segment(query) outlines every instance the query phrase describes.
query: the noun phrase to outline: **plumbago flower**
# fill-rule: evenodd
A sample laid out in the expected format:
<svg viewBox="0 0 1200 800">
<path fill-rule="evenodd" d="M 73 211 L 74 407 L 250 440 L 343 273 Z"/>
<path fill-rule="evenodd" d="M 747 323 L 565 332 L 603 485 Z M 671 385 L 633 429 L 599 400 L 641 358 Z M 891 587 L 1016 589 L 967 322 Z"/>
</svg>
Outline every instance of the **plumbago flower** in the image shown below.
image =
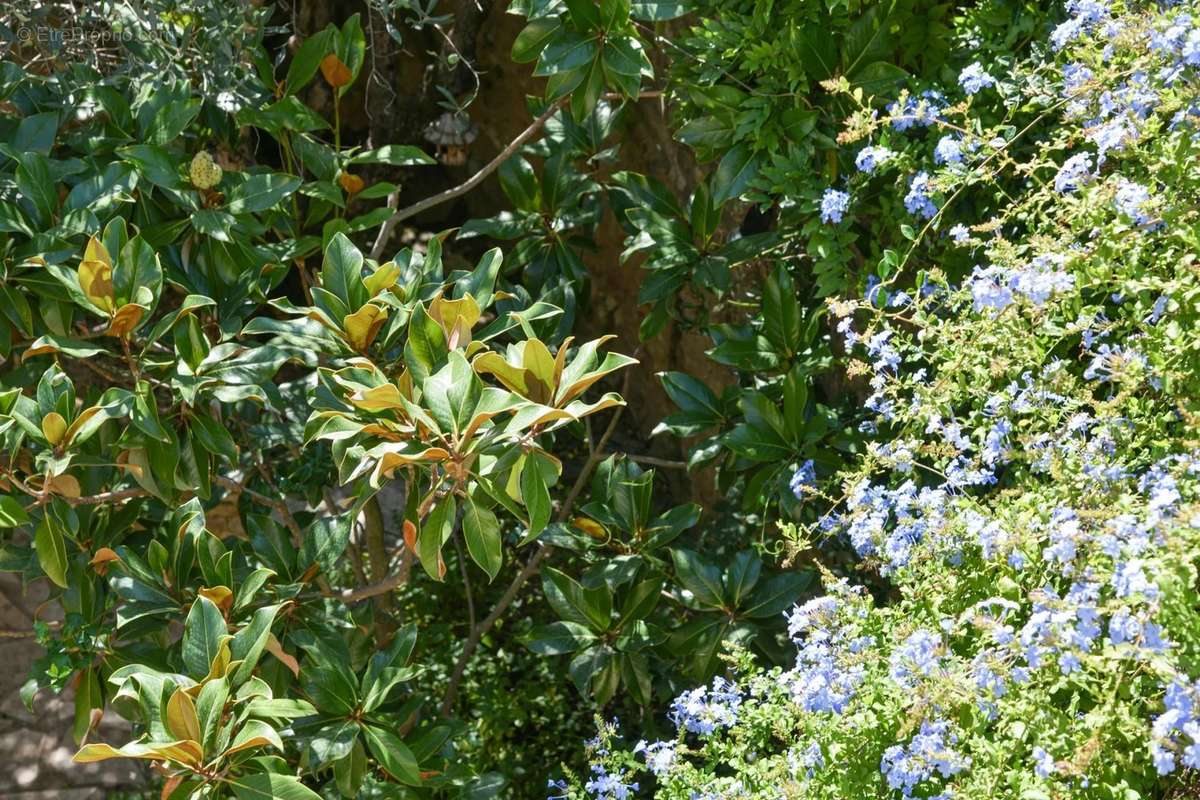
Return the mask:
<svg viewBox="0 0 1200 800">
<path fill-rule="evenodd" d="M 883 139 L 888 157 L 860 145 L 846 155 L 858 164 L 844 191 L 888 191 L 891 206 L 917 238 L 906 261 L 863 279 L 858 296 L 832 301 L 830 329 L 843 345 L 861 409 L 854 457 L 841 472 L 797 470 L 792 487 L 805 497 L 796 522 L 781 526 L 792 557 L 819 566 L 824 589 L 786 613 L 794 660 L 785 668 L 763 669 L 741 650 L 730 655 L 730 673 L 678 696 L 670 712 L 677 739 L 592 755 L 610 774 L 638 768 L 643 792 L 672 800 L 712 798 L 1083 798 L 1195 796 L 1200 768 L 1200 455 L 1195 432 L 1200 413 L 1200 245 L 1194 209 L 1200 207 L 1200 1 L 1131 7 L 1092 0 L 1072 0 L 1041 51 L 1051 60 L 1010 70 L 964 63 L 962 82 L 945 93 L 972 92 L 971 101 L 952 105 L 936 89 L 899 95 L 882 115 L 869 108 L 848 123 L 845 143 Z M 1002 90 L 1027 93 L 1001 100 L 986 79 L 1003 73 Z M 581 780 L 572 798 L 588 797 Z"/>
</svg>

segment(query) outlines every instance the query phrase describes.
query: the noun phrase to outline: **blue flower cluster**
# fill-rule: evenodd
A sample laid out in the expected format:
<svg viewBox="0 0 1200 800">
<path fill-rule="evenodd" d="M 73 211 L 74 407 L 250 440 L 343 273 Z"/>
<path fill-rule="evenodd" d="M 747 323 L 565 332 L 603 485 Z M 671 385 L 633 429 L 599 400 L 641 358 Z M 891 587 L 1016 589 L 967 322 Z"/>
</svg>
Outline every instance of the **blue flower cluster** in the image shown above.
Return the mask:
<svg viewBox="0 0 1200 800">
<path fill-rule="evenodd" d="M 641 739 L 635 746 L 632 753 L 643 755 L 648 769 L 657 776 L 662 776 L 668 773 L 676 762 L 677 754 L 677 743 L 672 741 L 663 741 L 649 742 Z"/>
<path fill-rule="evenodd" d="M 933 188 L 930 176 L 925 172 L 919 172 L 910 182 L 908 192 L 904 199 L 904 204 L 909 213 L 928 219 L 937 214 L 938 208 L 930 197 Z"/>
<path fill-rule="evenodd" d="M 889 676 L 900 686 L 907 689 L 914 689 L 923 678 L 935 676 L 941 672 L 941 656 L 945 647 L 940 635 L 927 629 L 918 629 L 892 652 L 889 662 Z"/>
<path fill-rule="evenodd" d="M 1054 181 L 1055 190 L 1061 194 L 1074 192 L 1092 181 L 1096 177 L 1093 168 L 1093 159 L 1090 153 L 1079 153 L 1068 158 L 1061 167 Z"/>
<path fill-rule="evenodd" d="M 1200 770 L 1200 679 L 1192 684 L 1182 680 L 1175 680 L 1167 687 L 1164 697 L 1164 712 L 1153 720 L 1151 728 L 1152 738 L 1150 745 L 1150 753 L 1156 769 L 1161 776 L 1175 771 L 1179 760 L 1186 767 Z"/>
<path fill-rule="evenodd" d="M 936 164 L 957 164 L 962 162 L 962 155 L 961 142 L 959 138 L 953 135 L 946 135 L 940 138 L 934 150 L 934 159 Z"/>
<path fill-rule="evenodd" d="M 593 764 L 591 776 L 584 786 L 585 791 L 591 796 L 601 800 L 627 800 L 640 789 L 638 782 L 627 782 L 627 776 L 619 771 L 611 772 L 604 766 L 600 764 Z"/>
<path fill-rule="evenodd" d="M 1058 254 L 1044 254 L 1033 259 L 1030 263 L 1019 269 L 1007 269 L 999 266 L 977 267 L 965 283 L 970 292 L 974 311 L 980 313 L 985 311 L 996 314 L 1013 304 L 1018 296 L 1023 297 L 1035 306 L 1041 306 L 1055 294 L 1069 290 L 1074 286 L 1075 277 L 1062 268 L 1065 258 Z"/>
<path fill-rule="evenodd" d="M 983 66 L 978 62 L 974 62 L 959 73 L 959 83 L 966 95 L 974 95 L 986 88 L 995 86 L 995 79 L 984 71 Z"/>
<path fill-rule="evenodd" d="M 1061 50 L 1072 42 L 1101 24 L 1109 20 L 1109 13 L 1108 4 L 1099 0 L 1070 0 L 1067 4 L 1067 10 L 1071 17 L 1066 21 L 1062 23 L 1051 33 L 1050 40 L 1054 50 Z"/>
<path fill-rule="evenodd" d="M 869 380 L 860 459 L 820 488 L 843 499 L 810 527 L 852 547 L 864 571 L 877 571 L 895 590 L 888 608 L 873 608 L 867 591 L 833 575 L 847 570 L 830 557 L 825 594 L 791 608 L 786 622 L 797 651 L 793 667 L 740 679 L 745 691 L 723 679 L 678 696 L 670 714 L 682 734 L 697 734 L 712 760 L 691 797 L 731 797 L 729 746 L 751 741 L 779 719 L 793 730 L 770 774 L 748 766 L 737 778 L 813 781 L 821 796 L 845 796 L 839 777 L 877 768 L 893 798 L 988 797 L 998 791 L 996 754 L 1007 779 L 1050 796 L 1076 796 L 1106 770 L 1089 763 L 1095 720 L 1120 730 L 1121 741 L 1146 741 L 1142 752 L 1124 754 L 1142 779 L 1200 767 L 1200 680 L 1187 673 L 1196 656 L 1190 588 L 1199 533 L 1200 456 L 1172 455 L 1153 461 L 1181 439 L 1180 371 L 1195 370 L 1175 348 L 1189 276 L 1172 264 L 1148 264 L 1164 217 L 1173 236 L 1176 186 L 1149 165 L 1148 149 L 1162 146 L 1168 119 L 1182 106 L 1188 120 L 1200 117 L 1192 81 L 1200 64 L 1200 25 L 1186 13 L 1167 12 L 1162 23 L 1102 0 L 1069 0 L 1069 17 L 1050 38 L 1061 68 L 1061 118 L 1028 172 L 1027 202 L 1012 213 L 958 222 L 944 234 L 949 241 L 986 247 L 986 261 L 955 287 L 965 253 L 952 251 L 939 275 L 931 258 L 925 284 L 902 288 L 903 275 L 868 279 L 861 298 L 830 302 L 854 375 Z M 878 143 L 858 150 L 850 188 L 890 164 L 919 162 L 895 187 L 909 214 L 929 220 L 976 171 L 960 166 L 1017 138 L 941 118 L 990 100 L 985 96 L 950 108 L 940 93 L 902 95 L 873 125 L 938 130 L 899 154 Z M 637 750 L 653 774 L 681 781 L 679 763 L 696 753 L 670 742 L 639 743 Z M 974 63 L 958 76 L 963 93 L 974 96 L 998 83 Z M 850 189 L 825 191 L 822 220 L 840 222 L 850 203 Z M 817 473 L 809 460 L 793 473 L 789 488 L 799 498 L 812 498 Z M 1018 79 L 999 87 L 1052 105 L 1041 70 L 1032 89 Z M 1083 140 L 1055 173 L 1047 153 Z M 1196 140 L 1175 133 L 1169 145 L 1193 160 Z M 747 764 L 760 764 L 772 756 L 749 751 Z"/>
<path fill-rule="evenodd" d="M 1148 187 L 1129 181 L 1121 181 L 1115 196 L 1115 204 L 1119 212 L 1131 219 L 1138 226 L 1149 226 L 1153 219 L 1153 201 Z"/>
<path fill-rule="evenodd" d="M 883 561 L 881 572 L 886 575 L 908 565 L 916 547 L 929 535 L 945 527 L 948 496 L 944 488 L 920 487 L 910 479 L 893 490 L 864 480 L 852 489 L 847 497 L 847 511 L 841 520 L 852 545 L 860 557 L 879 556 Z"/>
<path fill-rule="evenodd" d="M 958 741 L 958 737 L 947 720 L 922 721 L 919 731 L 907 745 L 893 745 L 884 752 L 880 767 L 890 789 L 900 791 L 905 798 L 912 797 L 915 789 L 922 784 L 939 776 L 944 779 L 952 777 L 969 768 L 971 761 L 954 750 L 954 746 Z M 929 797 L 947 800 L 952 796 L 949 792 Z"/>
<path fill-rule="evenodd" d="M 893 158 L 895 153 L 887 148 L 879 146 L 868 146 L 860 150 L 855 159 L 856 168 L 861 172 L 872 175 L 876 169 Z"/>
<path fill-rule="evenodd" d="M 813 599 L 793 609 L 788 616 L 788 633 L 799 648 L 795 667 L 783 676 L 783 683 L 789 687 L 794 702 L 806 712 L 842 713 L 865 677 L 864 656 L 875 643 L 874 638 L 861 633 L 861 622 L 868 615 L 862 587 L 851 587 L 846 581 L 839 581 L 830 586 L 830 594 Z"/>
<path fill-rule="evenodd" d="M 738 718 L 738 710 L 742 702 L 742 694 L 736 685 L 718 675 L 713 681 L 711 688 L 702 686 L 682 693 L 673 701 L 669 715 L 671 719 L 678 728 L 704 736 L 711 734 L 719 728 L 728 728 L 735 724 Z"/>
<path fill-rule="evenodd" d="M 822 222 L 835 224 L 840 223 L 849 207 L 851 199 L 849 193 L 828 187 L 825 191 L 821 201 L 820 217 Z"/>
<path fill-rule="evenodd" d="M 934 90 L 926 90 L 918 96 L 905 95 L 902 100 L 891 103 L 887 107 L 893 129 L 902 132 L 908 130 L 914 126 L 929 127 L 937 122 L 944 110 L 945 98 L 943 94 Z"/>
<path fill-rule="evenodd" d="M 806 459 L 795 472 L 789 482 L 789 487 L 795 497 L 800 500 L 806 500 L 805 488 L 815 487 L 816 483 L 816 476 L 814 463 L 813 459 Z"/>
</svg>

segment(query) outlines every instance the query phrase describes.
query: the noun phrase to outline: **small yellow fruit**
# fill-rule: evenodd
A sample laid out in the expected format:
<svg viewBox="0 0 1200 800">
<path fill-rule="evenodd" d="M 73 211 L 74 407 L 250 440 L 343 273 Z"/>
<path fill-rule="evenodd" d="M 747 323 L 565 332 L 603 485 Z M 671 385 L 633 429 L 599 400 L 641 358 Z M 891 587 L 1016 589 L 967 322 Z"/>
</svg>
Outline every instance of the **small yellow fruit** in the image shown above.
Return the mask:
<svg viewBox="0 0 1200 800">
<path fill-rule="evenodd" d="M 211 189 L 219 183 L 223 174 L 221 167 L 215 163 L 211 156 L 205 151 L 199 151 L 192 159 L 189 172 L 191 182 L 197 189 Z"/>
</svg>

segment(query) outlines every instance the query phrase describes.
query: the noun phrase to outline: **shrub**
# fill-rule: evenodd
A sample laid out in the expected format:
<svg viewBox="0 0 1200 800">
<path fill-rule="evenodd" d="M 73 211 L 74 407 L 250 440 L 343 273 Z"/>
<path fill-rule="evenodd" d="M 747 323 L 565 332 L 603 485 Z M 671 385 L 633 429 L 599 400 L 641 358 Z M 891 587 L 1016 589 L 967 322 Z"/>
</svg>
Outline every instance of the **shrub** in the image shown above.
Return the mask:
<svg viewBox="0 0 1200 800">
<path fill-rule="evenodd" d="M 854 146 L 861 173 L 848 180 L 849 211 L 868 194 L 891 206 L 909 243 L 881 256 L 865 296 L 830 301 L 850 375 L 868 384 L 861 423 L 864 446 L 836 470 L 806 468 L 792 481 L 799 501 L 820 518 L 782 527 L 794 561 L 822 565 L 831 551 L 848 545 L 858 557 L 857 569 L 821 566 L 825 593 L 787 613 L 797 660 L 789 669 L 763 669 L 734 651 L 729 676 L 679 695 L 672 708 L 675 738 L 636 744 L 607 722 L 589 747 L 592 773 L 565 781 L 553 795 L 623 798 L 635 783 L 659 797 L 1190 797 L 1200 763 L 1200 619 L 1195 596 L 1200 567 L 1200 461 L 1194 452 L 1198 354 L 1191 330 L 1197 320 L 1200 138 L 1196 132 L 1199 32 L 1193 4 L 1141 8 L 1080 1 L 1019 68 L 967 62 L 953 85 L 877 103 L 842 86 L 861 109 L 850 116 L 839 141 Z"/>
</svg>

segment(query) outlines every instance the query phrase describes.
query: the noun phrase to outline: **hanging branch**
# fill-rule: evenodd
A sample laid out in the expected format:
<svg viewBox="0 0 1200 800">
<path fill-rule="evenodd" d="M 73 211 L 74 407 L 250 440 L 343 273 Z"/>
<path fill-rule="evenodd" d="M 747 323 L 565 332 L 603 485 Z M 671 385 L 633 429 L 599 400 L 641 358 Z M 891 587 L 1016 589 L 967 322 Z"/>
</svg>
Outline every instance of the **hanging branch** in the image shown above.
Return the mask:
<svg viewBox="0 0 1200 800">
<path fill-rule="evenodd" d="M 546 122 L 567 102 L 568 98 L 561 98 L 553 103 L 525 129 L 512 140 L 501 152 L 465 182 L 399 210 L 381 224 L 380 230 L 370 252 L 370 257 L 376 260 L 380 258 L 397 224 L 428 209 L 465 194 L 478 185 L 540 130 Z M 389 206 L 394 206 L 398 202 L 389 197 Z M 393 197 L 398 198 L 397 194 L 393 192 Z"/>
</svg>

